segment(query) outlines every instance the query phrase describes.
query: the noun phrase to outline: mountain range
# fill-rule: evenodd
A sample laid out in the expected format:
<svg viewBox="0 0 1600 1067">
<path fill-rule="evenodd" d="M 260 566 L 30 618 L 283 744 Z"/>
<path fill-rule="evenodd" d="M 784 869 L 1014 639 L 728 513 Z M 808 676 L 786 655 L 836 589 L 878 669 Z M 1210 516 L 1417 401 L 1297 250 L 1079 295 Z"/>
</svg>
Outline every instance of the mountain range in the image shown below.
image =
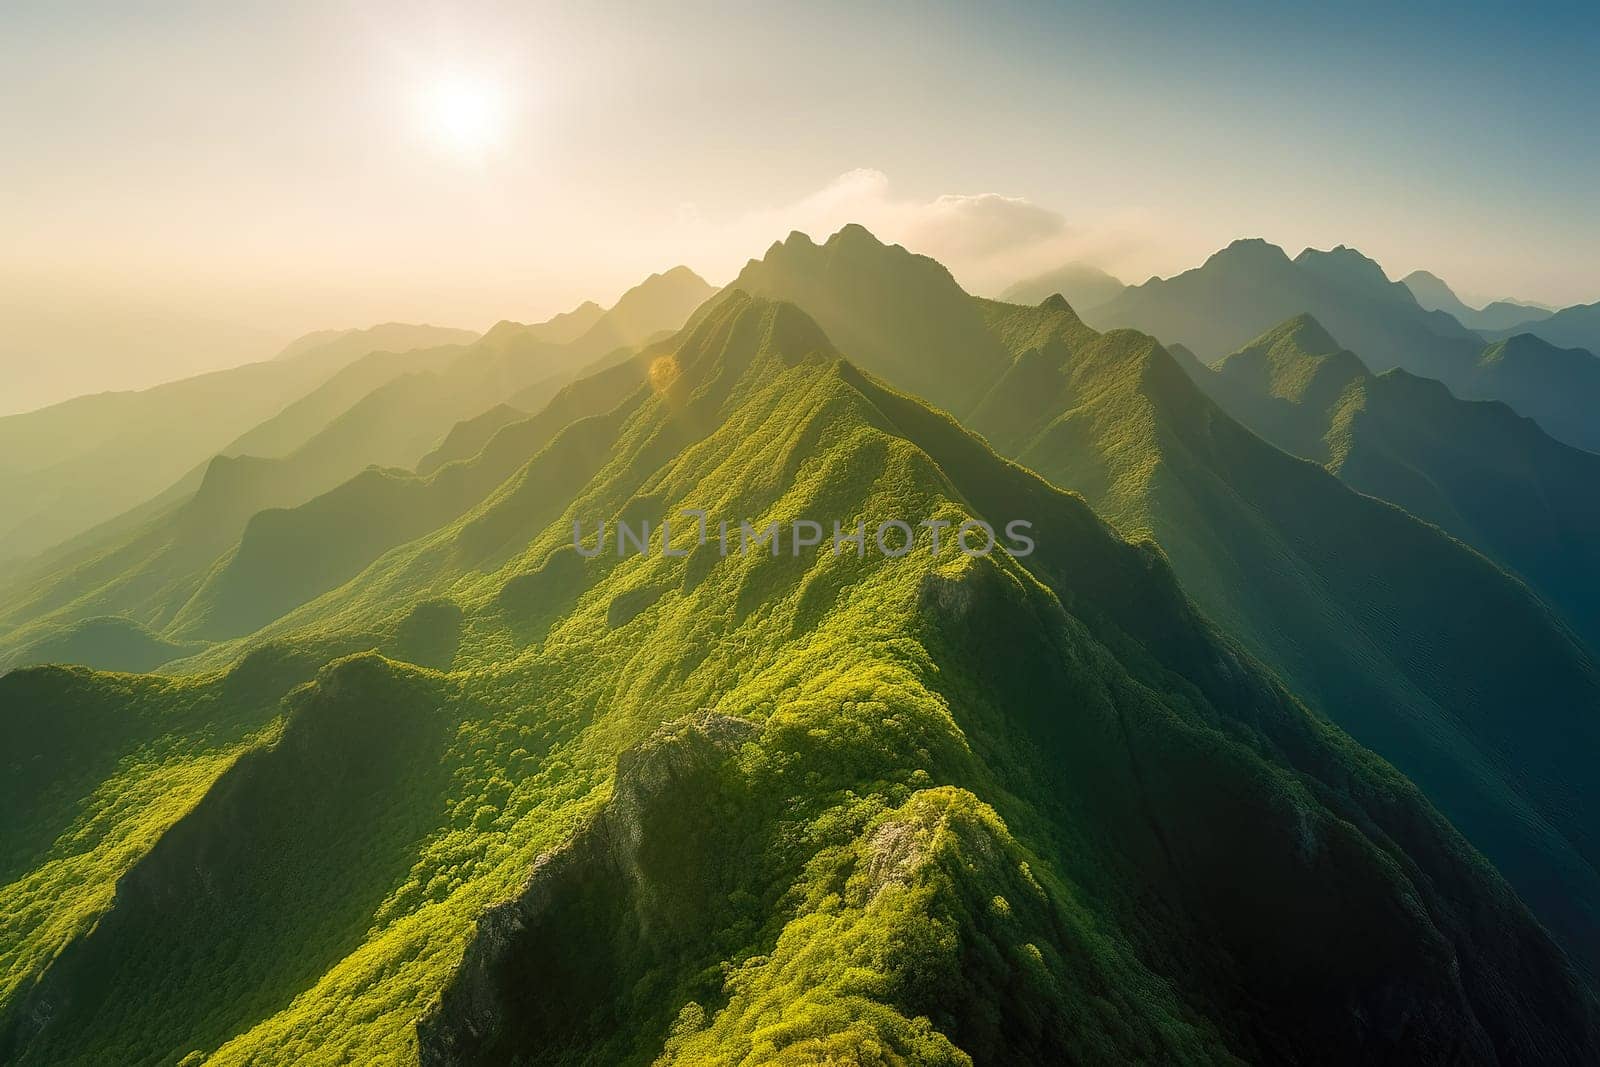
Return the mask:
<svg viewBox="0 0 1600 1067">
<path fill-rule="evenodd" d="M 1600 499 L 1592 490 L 1600 481 L 1600 456 L 1563 445 L 1502 403 L 1458 400 L 1440 383 L 1396 369 L 1375 376 L 1311 317 L 1302 314 L 1213 365 L 1184 362 L 1199 385 L 1234 417 L 1285 451 L 1320 463 L 1358 491 L 1389 501 L 1449 532 L 1524 580 L 1593 648 L 1600 646 L 1600 544 L 1588 532 L 1600 527 Z"/>
<path fill-rule="evenodd" d="M 1307 249 L 1291 260 L 1279 247 L 1257 239 L 1236 241 L 1198 267 L 1167 279 L 1157 278 L 1127 289 L 1104 305 L 1086 310 L 1087 321 L 1098 329 L 1133 328 L 1193 351 L 1203 362 L 1214 362 L 1295 315 L 1310 314 L 1378 372 L 1400 367 L 1420 377 L 1442 381 L 1459 398 L 1504 400 L 1564 443 L 1600 452 L 1600 425 L 1589 415 L 1600 403 L 1600 363 L 1591 352 L 1552 345 L 1543 335 L 1560 314 L 1505 339 L 1506 348 L 1491 344 L 1444 311 L 1424 309 L 1405 284 L 1390 281 L 1377 263 L 1344 245 L 1329 251 Z"/>
<path fill-rule="evenodd" d="M 394 525 L 368 525 L 376 507 L 399 492 L 414 507 L 413 478 L 397 490 L 398 471 L 423 462 L 453 424 L 502 400 L 506 412 L 525 418 L 524 408 L 541 408 L 580 371 L 622 348 L 675 329 L 711 291 L 696 275 L 681 269 L 644 280 L 566 344 L 543 340 L 545 327 L 502 323 L 468 346 L 448 345 L 402 353 L 376 352 L 357 360 L 276 416 L 255 427 L 224 452 L 148 507 L 18 569 L 0 612 L 0 664 L 31 662 L 71 648 L 72 660 L 112 669 L 150 669 L 194 636 L 239 636 L 355 573 L 381 548 L 395 544 L 417 520 L 398 515 Z M 276 583 L 241 616 L 217 605 L 257 553 L 291 550 L 297 530 L 336 520 L 339 515 L 364 544 L 340 554 L 326 544 L 303 563 L 317 563 L 316 575 Z M 495 487 L 508 470 L 488 483 L 461 484 L 460 472 L 430 479 L 434 501 L 418 513 L 430 517 L 440 507 L 460 509 Z M 221 623 L 215 613 L 242 621 Z M 358 510 L 340 512 L 341 500 Z"/>
<path fill-rule="evenodd" d="M 278 358 L 137 391 L 87 395 L 29 413 L 0 417 L 0 492 L 9 505 L 0 521 L 0 564 L 28 557 L 139 505 L 214 454 L 226 453 L 231 440 L 250 426 L 270 417 L 359 357 L 378 350 L 401 351 L 426 346 L 465 344 L 477 336 L 466 331 L 393 324 L 356 331 L 331 331 L 294 344 Z"/>
<path fill-rule="evenodd" d="M 1503 330 L 1493 335 L 1499 338 L 1510 337 L 1514 332 L 1531 334 L 1557 348 L 1580 349 L 1592 353 L 1600 350 L 1600 302 L 1591 304 L 1572 306 L 1555 312 L 1535 322 L 1522 324 L 1513 330 Z"/>
<path fill-rule="evenodd" d="M 1202 280 L 1127 288 L 1104 308 L 1157 315 L 1173 335 L 1091 327 L 1059 294 L 1025 305 L 970 296 L 941 265 L 849 225 L 822 243 L 793 233 L 717 292 L 683 269 L 652 277 L 607 312 L 589 304 L 541 325 L 501 324 L 474 341 L 348 358 L 222 438 L 262 449 L 191 460 L 123 514 L 19 567 L 0 622 L 0 897 L 0 1063 L 1012 1064 L 1044 1061 L 1590 1063 L 1600 1057 L 1600 796 L 1591 770 L 1600 739 L 1590 455 L 1497 402 L 1468 401 L 1360 346 L 1425 336 L 1482 349 L 1346 250 L 1301 261 L 1238 245 Z M 716 522 L 906 524 L 908 546 L 721 548 Z M 1320 300 L 1260 325 L 1178 331 L 1244 293 L 1265 312 L 1293 295 Z M 950 530 L 1031 522 L 1034 551 L 960 552 Z M 645 529 L 649 552 L 623 552 L 617 523 Z M 575 531 L 605 523 L 598 553 L 579 552 Z M 1524 364 L 1520 334 L 1489 363 Z"/>
</svg>

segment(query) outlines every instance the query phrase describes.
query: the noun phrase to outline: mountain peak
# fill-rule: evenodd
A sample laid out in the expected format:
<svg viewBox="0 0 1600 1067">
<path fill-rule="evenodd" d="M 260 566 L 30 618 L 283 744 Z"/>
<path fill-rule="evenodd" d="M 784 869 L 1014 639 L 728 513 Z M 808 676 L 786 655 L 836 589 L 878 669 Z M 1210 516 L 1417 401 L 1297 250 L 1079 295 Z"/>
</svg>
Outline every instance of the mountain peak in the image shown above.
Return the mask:
<svg viewBox="0 0 1600 1067">
<path fill-rule="evenodd" d="M 1203 266 L 1231 264 L 1242 264 L 1271 267 L 1287 265 L 1290 261 L 1284 249 L 1261 238 L 1241 238 L 1235 240 L 1208 258 Z"/>
<path fill-rule="evenodd" d="M 1261 344 L 1291 343 L 1303 354 L 1317 357 L 1335 355 L 1344 349 L 1311 313 L 1303 311 L 1263 334 L 1251 347 Z"/>
<path fill-rule="evenodd" d="M 853 222 L 845 225 L 829 238 L 827 244 L 832 245 L 836 243 L 843 244 L 867 243 L 879 247 L 884 247 L 884 243 L 862 224 Z"/>
<path fill-rule="evenodd" d="M 1253 381 L 1257 390 L 1264 394 L 1294 402 L 1309 401 L 1319 408 L 1334 399 L 1350 382 L 1366 377 L 1368 372 L 1357 356 L 1342 347 L 1310 313 L 1301 313 L 1268 330 L 1247 345 L 1218 362 L 1215 369 L 1233 382 Z"/>
<path fill-rule="evenodd" d="M 1378 263 L 1358 250 L 1342 244 L 1329 250 L 1305 249 L 1294 259 L 1295 265 L 1312 272 L 1324 279 L 1346 285 L 1369 287 L 1381 287 L 1386 290 L 1393 284 Z M 1408 297 L 1410 291 L 1401 286 Z"/>
</svg>

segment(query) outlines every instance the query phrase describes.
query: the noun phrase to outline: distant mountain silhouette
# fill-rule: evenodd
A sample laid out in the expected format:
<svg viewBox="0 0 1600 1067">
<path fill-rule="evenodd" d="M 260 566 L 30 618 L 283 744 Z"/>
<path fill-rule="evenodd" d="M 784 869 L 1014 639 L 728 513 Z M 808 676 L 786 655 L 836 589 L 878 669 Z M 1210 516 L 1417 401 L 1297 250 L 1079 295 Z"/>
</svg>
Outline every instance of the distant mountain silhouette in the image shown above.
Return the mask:
<svg viewBox="0 0 1600 1067">
<path fill-rule="evenodd" d="M 1444 311 L 1469 328 L 1484 333 L 1491 333 L 1548 318 L 1553 312 L 1537 306 L 1510 300 L 1495 301 L 1478 310 L 1468 306 L 1444 281 L 1428 271 L 1418 270 L 1406 276 L 1402 281 L 1412 292 L 1421 306 L 1428 309 Z"/>
<path fill-rule="evenodd" d="M 1120 294 L 1126 286 L 1119 279 L 1096 267 L 1081 263 L 1070 263 L 1061 267 L 1015 283 L 1001 293 L 999 299 L 1010 303 L 1025 304 L 1037 304 L 1053 294 L 1060 294 L 1076 309 L 1088 309 L 1102 305 Z"/>
<path fill-rule="evenodd" d="M 1592 354 L 1600 354 L 1600 301 L 1592 304 L 1572 306 L 1499 332 L 1498 337 L 1506 337 L 1520 333 L 1531 334 L 1556 347 L 1583 349 Z"/>
</svg>

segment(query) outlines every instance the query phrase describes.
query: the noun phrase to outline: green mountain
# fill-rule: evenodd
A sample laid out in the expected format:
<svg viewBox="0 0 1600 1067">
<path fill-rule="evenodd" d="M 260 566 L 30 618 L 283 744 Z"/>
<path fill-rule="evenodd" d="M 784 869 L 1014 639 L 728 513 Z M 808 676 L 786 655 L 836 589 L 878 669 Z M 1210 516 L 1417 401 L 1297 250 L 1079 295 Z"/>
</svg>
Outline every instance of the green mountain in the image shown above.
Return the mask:
<svg viewBox="0 0 1600 1067">
<path fill-rule="evenodd" d="M 8 503 L 0 520 L 0 557 L 13 561 L 32 556 L 146 501 L 224 448 L 243 429 L 270 417 L 367 352 L 460 343 L 475 336 L 464 331 L 389 323 L 369 330 L 348 331 L 293 345 L 282 358 L 202 375 L 136 392 L 92 394 L 33 412 L 0 418 L 0 498 Z"/>
<path fill-rule="evenodd" d="M 1495 301 L 1479 309 L 1474 309 L 1461 300 L 1445 282 L 1430 272 L 1418 270 L 1401 279 L 1421 306 L 1429 310 L 1444 311 L 1469 328 L 1480 332 L 1491 333 L 1529 324 L 1549 317 L 1554 313 L 1544 308 L 1509 300 Z"/>
<path fill-rule="evenodd" d="M 1006 302 L 1021 304 L 1038 304 L 1051 295 L 1060 294 L 1075 308 L 1093 308 L 1106 303 L 1121 293 L 1126 287 L 1119 279 L 1096 267 L 1081 263 L 1070 263 L 1061 267 L 1015 283 L 1001 293 L 999 299 Z"/>
<path fill-rule="evenodd" d="M 1593 655 L 1523 584 L 1439 529 L 1346 486 L 1326 470 L 1275 449 L 1219 409 L 1154 339 L 1130 330 L 1096 333 L 1058 297 L 1028 308 L 971 298 L 949 280 L 936 292 L 919 258 L 856 234 L 828 256 L 811 257 L 817 272 L 796 285 L 796 295 L 833 337 L 891 335 L 893 311 L 875 321 L 843 318 L 875 313 L 844 298 L 862 276 L 875 276 L 879 292 L 917 293 L 931 322 L 959 322 L 977 316 L 995 346 L 1015 356 L 996 382 L 967 389 L 952 410 L 1002 452 L 1084 498 L 1128 538 L 1153 540 L 1201 608 L 1327 716 L 1412 778 L 1491 860 L 1590 971 L 1600 969 L 1600 863 L 1592 828 L 1600 823 L 1600 790 L 1585 757 L 1600 745 L 1600 672 Z M 898 345 L 860 343 L 849 355 L 869 372 L 897 375 L 908 357 Z"/>
<path fill-rule="evenodd" d="M 1568 307 L 1546 316 L 1531 316 L 1526 320 L 1497 332 L 1496 337 L 1507 338 L 1515 334 L 1530 334 L 1555 347 L 1567 349 L 1582 349 L 1592 354 L 1600 353 L 1600 301 L 1592 304 Z"/>
<path fill-rule="evenodd" d="M 1564 446 L 1502 404 L 1457 399 L 1442 384 L 1395 369 L 1376 376 L 1309 316 L 1298 316 L 1209 368 L 1194 363 L 1187 368 L 1204 390 L 1243 423 L 1286 451 L 1320 463 L 1357 490 L 1392 502 L 1451 533 L 1517 575 L 1560 612 L 1592 649 L 1600 648 L 1600 544 L 1591 534 L 1600 527 L 1600 456 Z"/>
<path fill-rule="evenodd" d="M 1589 1063 L 1600 1053 L 1596 999 L 1507 886 L 1408 782 L 1296 699 L 1194 610 L 1159 551 L 1123 542 L 1082 501 L 1001 458 L 949 419 L 844 362 L 817 324 L 795 307 L 729 292 L 651 360 L 646 381 L 610 412 L 569 422 L 488 497 L 247 642 L 212 649 L 185 674 L 159 678 L 40 667 L 0 677 L 0 864 L 0 1058 L 8 1062 L 844 1063 L 1001 1064 L 1060 1060 Z M 909 551 L 723 553 L 686 522 L 647 556 L 573 552 L 573 522 L 662 520 L 690 507 L 737 520 L 1031 519 L 1039 548 L 1028 556 L 935 554 L 927 527 Z M 1047 332 L 1068 313 L 973 303 L 997 340 Z"/>
<path fill-rule="evenodd" d="M 1390 282 L 1377 263 L 1344 246 L 1326 252 L 1307 249 L 1292 260 L 1279 248 L 1259 240 L 1238 241 L 1212 256 L 1204 265 L 1169 279 L 1155 279 L 1128 289 L 1107 304 L 1089 310 L 1087 321 L 1101 330 L 1130 327 L 1187 347 L 1208 363 L 1240 349 L 1281 322 L 1301 314 L 1310 314 L 1379 373 L 1398 367 L 1418 376 L 1442 381 L 1457 397 L 1504 401 L 1565 443 L 1600 453 L 1600 424 L 1576 414 L 1600 407 L 1600 374 L 1595 366 L 1551 347 L 1524 348 L 1513 361 L 1501 360 L 1482 338 L 1444 312 L 1424 310 L 1404 283 Z"/>
<path fill-rule="evenodd" d="M 235 441 L 235 447 L 304 441 L 282 456 L 221 455 L 207 464 L 197 483 L 185 478 L 161 498 L 161 504 L 21 571 L 10 581 L 7 602 L 0 610 L 0 668 L 38 661 L 88 619 L 122 618 L 186 647 L 196 637 L 240 636 L 355 574 L 382 551 L 455 515 L 497 486 L 523 458 L 514 445 L 489 451 L 490 466 L 439 477 L 433 450 L 459 448 L 464 436 L 484 445 L 498 424 L 481 414 L 503 396 L 523 407 L 500 404 L 506 421 L 548 401 L 619 337 L 654 336 L 682 324 L 691 295 L 711 290 L 680 267 L 635 286 L 573 342 L 561 346 L 537 340 L 541 328 L 502 323 L 474 344 L 369 355 L 348 366 L 316 390 Z M 609 408 L 644 377 L 645 368 L 629 362 L 614 373 L 601 375 L 552 408 L 569 416 Z M 318 569 L 258 590 L 252 569 L 260 553 L 303 552 Z M 121 643 L 76 641 L 74 661 L 107 668 L 123 666 Z M 428 488 L 405 471 L 415 466 L 428 478 Z M 380 513 L 393 516 L 389 523 L 372 522 Z"/>
</svg>

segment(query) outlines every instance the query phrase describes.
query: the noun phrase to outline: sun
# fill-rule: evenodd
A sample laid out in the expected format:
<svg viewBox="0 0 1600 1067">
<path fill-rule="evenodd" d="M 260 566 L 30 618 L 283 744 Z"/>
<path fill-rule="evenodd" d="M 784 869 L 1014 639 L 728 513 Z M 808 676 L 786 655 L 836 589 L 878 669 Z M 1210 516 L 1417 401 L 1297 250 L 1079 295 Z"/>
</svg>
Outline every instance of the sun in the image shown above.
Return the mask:
<svg viewBox="0 0 1600 1067">
<path fill-rule="evenodd" d="M 507 97 L 500 88 L 485 79 L 458 75 L 438 78 L 428 84 L 420 95 L 420 115 L 424 132 L 436 147 L 447 153 L 470 159 L 481 159 L 503 145 L 508 129 Z"/>
</svg>

